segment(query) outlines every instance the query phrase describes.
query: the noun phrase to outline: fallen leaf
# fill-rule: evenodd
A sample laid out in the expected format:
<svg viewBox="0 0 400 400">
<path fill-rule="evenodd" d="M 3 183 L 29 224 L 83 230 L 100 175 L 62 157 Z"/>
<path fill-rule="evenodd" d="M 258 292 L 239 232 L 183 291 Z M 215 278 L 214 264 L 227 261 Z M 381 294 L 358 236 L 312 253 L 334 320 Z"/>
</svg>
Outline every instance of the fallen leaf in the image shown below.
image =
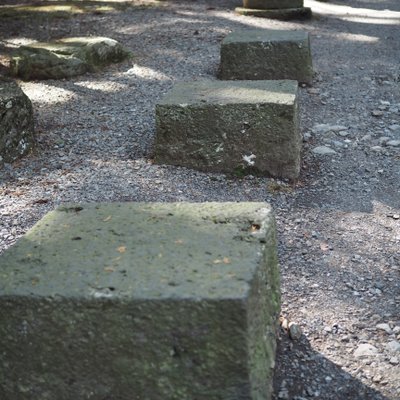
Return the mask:
<svg viewBox="0 0 400 400">
<path fill-rule="evenodd" d="M 323 251 L 328 251 L 329 249 L 329 245 L 327 243 L 323 242 L 320 244 L 320 249 Z"/>
<path fill-rule="evenodd" d="M 126 252 L 126 248 L 125 246 L 121 246 L 117 248 L 117 250 L 119 253 L 123 253 Z"/>
<path fill-rule="evenodd" d="M 252 232 L 254 232 L 260 230 L 261 226 L 258 224 L 252 224 L 250 230 Z"/>
<path fill-rule="evenodd" d="M 103 222 L 109 222 L 107 221 L 111 220 L 112 216 L 110 215 L 104 219 L 103 218 Z"/>
<path fill-rule="evenodd" d="M 35 204 L 45 204 L 49 202 L 51 200 L 47 199 L 40 199 L 36 200 L 32 203 Z"/>
<path fill-rule="evenodd" d="M 227 257 L 223 257 L 223 259 L 216 259 L 212 262 L 215 264 L 219 264 L 223 263 L 226 264 L 230 264 L 231 262 L 231 260 Z"/>
</svg>

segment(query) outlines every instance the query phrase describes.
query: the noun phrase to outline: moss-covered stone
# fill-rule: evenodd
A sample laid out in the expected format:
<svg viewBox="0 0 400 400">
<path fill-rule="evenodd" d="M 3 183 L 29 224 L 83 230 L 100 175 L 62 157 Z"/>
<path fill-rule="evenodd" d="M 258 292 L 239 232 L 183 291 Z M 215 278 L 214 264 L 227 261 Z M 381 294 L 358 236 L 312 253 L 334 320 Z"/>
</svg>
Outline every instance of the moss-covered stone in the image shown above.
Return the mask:
<svg viewBox="0 0 400 400">
<path fill-rule="evenodd" d="M 2 342 L 0 357 L 0 378 L 3 397 L 9 400 L 54 399 L 62 400 L 83 399 L 128 399 L 132 398 L 162 400 L 241 400 L 270 399 L 272 370 L 274 364 L 276 323 L 279 310 L 279 275 L 276 252 L 275 224 L 270 207 L 262 203 L 148 204 L 125 204 L 74 205 L 63 207 L 47 215 L 13 247 L 0 256 L 0 335 Z"/>
<path fill-rule="evenodd" d="M 283 79 L 291 79 L 296 80 L 302 83 L 312 84 L 313 72 L 309 33 L 304 31 L 285 31 L 252 29 L 254 30 L 235 31 L 228 35 L 223 41 L 221 47 L 221 55 L 220 78 L 224 80 L 236 79 L 240 80 Z"/>
<path fill-rule="evenodd" d="M 33 148 L 34 142 L 34 129 L 33 110 L 31 102 L 15 81 L 0 77 L 0 168 L 4 162 L 11 163 L 29 152 Z"/>
<path fill-rule="evenodd" d="M 243 8 L 262 9 L 286 9 L 303 7 L 304 1 L 302 0 L 243 0 Z"/>
<path fill-rule="evenodd" d="M 11 75 L 12 74 L 25 80 L 36 79 L 61 79 L 96 71 L 111 63 L 116 63 L 122 61 L 130 56 L 130 52 L 123 48 L 123 46 L 116 41 L 112 39 L 101 37 L 78 37 L 74 38 L 67 38 L 47 43 L 34 43 L 30 45 L 20 47 L 12 58 L 10 64 Z"/>
<path fill-rule="evenodd" d="M 297 97 L 297 81 L 276 81 L 208 81 L 177 84 L 156 107 L 156 119 L 155 162 L 184 166 L 208 172 L 223 172 L 235 175 L 248 172 L 264 175 L 294 179 L 298 177 L 300 169 L 300 159 L 301 139 L 299 131 L 299 121 Z"/>
</svg>

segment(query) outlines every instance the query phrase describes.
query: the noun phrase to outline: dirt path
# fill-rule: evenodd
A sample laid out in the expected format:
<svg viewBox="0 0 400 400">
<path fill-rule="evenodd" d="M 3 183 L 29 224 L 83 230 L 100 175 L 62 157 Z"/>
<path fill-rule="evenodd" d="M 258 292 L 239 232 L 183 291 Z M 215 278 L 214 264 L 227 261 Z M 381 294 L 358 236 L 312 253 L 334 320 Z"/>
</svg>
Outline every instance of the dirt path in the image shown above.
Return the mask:
<svg viewBox="0 0 400 400">
<path fill-rule="evenodd" d="M 319 13 L 311 22 L 282 22 L 235 16 L 232 2 L 207 1 L 163 3 L 143 9 L 131 8 L 104 13 L 83 13 L 70 19 L 2 20 L 0 24 L 0 62 L 6 63 L 6 54 L 13 46 L 33 40 L 83 35 L 104 35 L 118 40 L 135 53 L 135 59 L 98 74 L 87 75 L 70 80 L 22 83 L 23 88 L 33 101 L 37 116 L 38 147 L 35 154 L 0 171 L 0 252 L 8 247 L 43 215 L 60 203 L 74 201 L 269 201 L 276 210 L 280 237 L 279 252 L 282 273 L 283 315 L 301 325 L 304 335 L 293 342 L 282 330 L 277 361 L 275 385 L 275 399 L 377 399 L 398 400 L 400 396 L 400 192 L 400 45 L 399 37 L 400 3 L 395 0 L 357 0 L 320 2 L 306 1 Z M 315 86 L 301 89 L 301 115 L 304 146 L 302 175 L 296 187 L 278 181 L 253 177 L 237 180 L 218 174 L 203 174 L 181 168 L 155 166 L 150 161 L 154 127 L 154 105 L 175 82 L 214 78 L 218 67 L 220 41 L 230 30 L 251 28 L 302 29 L 311 32 L 314 66 L 316 71 Z M 332 155 L 319 155 L 314 152 L 322 146 L 335 150 Z"/>
</svg>

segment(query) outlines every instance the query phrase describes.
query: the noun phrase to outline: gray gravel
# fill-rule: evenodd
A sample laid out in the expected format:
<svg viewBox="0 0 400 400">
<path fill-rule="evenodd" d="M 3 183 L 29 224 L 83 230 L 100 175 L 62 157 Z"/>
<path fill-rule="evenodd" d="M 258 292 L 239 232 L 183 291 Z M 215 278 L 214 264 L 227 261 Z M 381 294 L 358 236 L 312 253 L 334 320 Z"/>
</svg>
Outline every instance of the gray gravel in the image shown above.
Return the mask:
<svg viewBox="0 0 400 400">
<path fill-rule="evenodd" d="M 310 22 L 283 22 L 237 16 L 232 11 L 234 3 L 199 0 L 195 2 L 164 2 L 146 9 L 132 8 L 122 12 L 80 15 L 68 20 L 48 20 L 41 22 L 2 21 L 0 28 L 0 61 L 6 62 L 3 53 L 14 45 L 28 41 L 90 34 L 108 36 L 121 42 L 135 54 L 134 59 L 101 72 L 69 80 L 20 83 L 35 106 L 38 146 L 32 155 L 0 170 L 0 252 L 10 246 L 47 212 L 64 202 L 127 201 L 268 201 L 275 207 L 279 232 L 279 252 L 282 275 L 282 315 L 303 330 L 300 339 L 281 329 L 275 381 L 275 399 L 400 399 L 400 77 L 398 27 L 400 20 L 400 4 L 395 0 L 337 0 L 326 3 L 307 1 L 312 7 L 327 7 Z M 220 41 L 233 29 L 256 27 L 279 29 L 305 29 L 311 33 L 315 75 L 314 87 L 301 89 L 301 115 L 304 144 L 302 175 L 296 183 L 249 176 L 241 180 L 218 174 L 203 174 L 183 168 L 153 165 L 151 160 L 154 135 L 154 105 L 175 82 L 215 78 L 218 67 Z"/>
</svg>

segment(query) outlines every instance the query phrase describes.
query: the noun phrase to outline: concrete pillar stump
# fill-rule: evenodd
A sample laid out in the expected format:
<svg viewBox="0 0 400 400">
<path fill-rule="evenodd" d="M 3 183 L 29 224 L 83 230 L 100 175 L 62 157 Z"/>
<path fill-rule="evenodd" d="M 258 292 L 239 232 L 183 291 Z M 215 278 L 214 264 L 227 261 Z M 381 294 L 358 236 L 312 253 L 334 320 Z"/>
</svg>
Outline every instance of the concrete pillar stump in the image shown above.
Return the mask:
<svg viewBox="0 0 400 400">
<path fill-rule="evenodd" d="M 215 400 L 269 400 L 271 396 L 280 296 L 274 219 L 271 207 L 264 203 L 208 203 L 200 204 L 178 203 L 118 203 L 110 204 L 68 205 L 48 214 L 0 258 L 0 388 L 2 399 L 13 400 L 53 399 L 64 400 L 88 399 Z"/>
<path fill-rule="evenodd" d="M 187 83 L 178 83 L 174 87 L 156 107 L 156 136 L 154 148 L 154 159 L 156 163 L 183 166 L 207 172 L 221 172 L 235 175 L 254 174 L 292 179 L 296 179 L 300 171 L 300 154 L 302 141 L 299 129 L 298 96 L 298 82 L 293 80 L 285 80 L 267 81 L 202 81 Z"/>
<path fill-rule="evenodd" d="M 298 19 L 309 19 L 312 15 L 311 8 L 303 6 L 303 0 L 243 0 L 243 7 L 238 7 L 234 10 L 239 14 L 266 18 L 283 20 Z"/>
<path fill-rule="evenodd" d="M 312 85 L 313 69 L 309 33 L 304 31 L 290 31 L 274 30 L 252 29 L 231 32 L 221 43 L 221 60 L 219 78 L 225 80 L 266 80 L 289 79 L 296 80 L 301 83 Z"/>
</svg>

